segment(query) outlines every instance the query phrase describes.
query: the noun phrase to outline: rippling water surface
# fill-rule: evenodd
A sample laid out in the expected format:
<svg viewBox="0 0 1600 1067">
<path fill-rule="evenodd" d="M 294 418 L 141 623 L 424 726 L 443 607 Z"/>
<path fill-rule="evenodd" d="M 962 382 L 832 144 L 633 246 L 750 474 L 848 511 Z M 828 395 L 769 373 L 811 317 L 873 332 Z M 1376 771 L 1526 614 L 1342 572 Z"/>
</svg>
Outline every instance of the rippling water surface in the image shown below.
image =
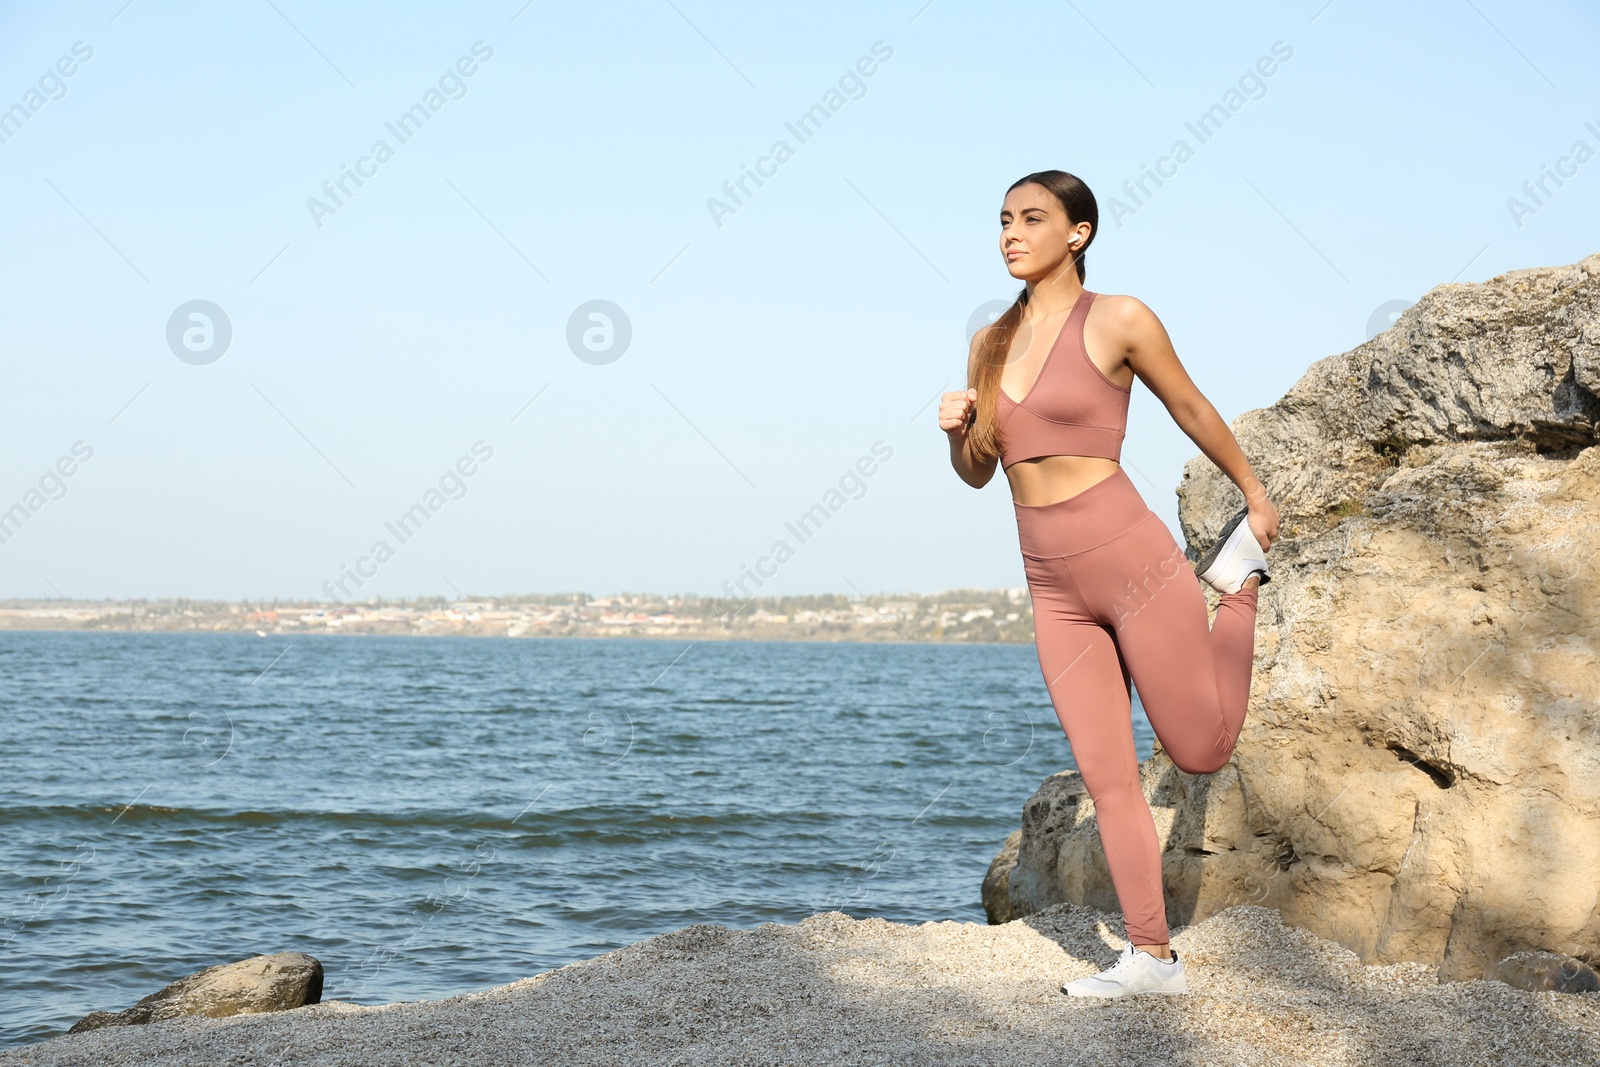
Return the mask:
<svg viewBox="0 0 1600 1067">
<path fill-rule="evenodd" d="M 498 985 L 697 921 L 748 927 L 831 909 L 900 921 L 985 920 L 978 891 L 986 867 L 1041 779 L 1072 764 L 1030 646 L 468 639 L 392 637 L 0 633 L 0 1043 L 8 1046 L 50 1037 L 93 1009 L 119 1010 L 174 979 L 217 963 L 288 949 L 314 954 L 326 967 L 325 998 L 365 1003 L 437 998 Z M 1140 758 L 1151 753 L 1150 727 L 1134 705 Z"/>
</svg>

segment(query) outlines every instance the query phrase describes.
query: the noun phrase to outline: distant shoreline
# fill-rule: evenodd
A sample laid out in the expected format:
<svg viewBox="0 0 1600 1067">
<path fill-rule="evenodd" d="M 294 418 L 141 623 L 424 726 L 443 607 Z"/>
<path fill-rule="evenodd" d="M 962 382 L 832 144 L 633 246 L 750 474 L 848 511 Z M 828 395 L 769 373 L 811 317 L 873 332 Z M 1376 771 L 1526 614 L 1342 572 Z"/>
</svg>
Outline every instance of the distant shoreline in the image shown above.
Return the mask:
<svg viewBox="0 0 1600 1067">
<path fill-rule="evenodd" d="M 267 631 L 259 636 L 362 637 L 413 638 L 431 637 L 473 640 L 487 638 L 534 641 L 559 639 L 600 641 L 633 639 L 650 640 L 792 643 L 866 643 L 896 645 L 947 644 L 969 646 L 1017 646 L 1034 644 L 1032 635 L 1026 641 L 1006 640 L 979 640 L 956 637 L 926 638 L 904 638 L 894 635 L 860 634 L 820 635 L 805 638 L 786 631 L 780 634 L 728 634 L 694 633 L 664 634 L 627 633 L 615 634 L 526 634 L 513 637 L 490 631 L 359 631 L 355 630 L 301 631 Z M 251 636 L 256 634 L 246 629 L 145 629 L 102 627 L 25 627 L 0 624 L 0 637 L 9 634 L 39 634 L 50 633 Z"/>
<path fill-rule="evenodd" d="M 234 633 L 276 636 L 313 633 L 388 636 L 543 637 L 592 638 L 632 637 L 683 640 L 756 640 L 896 643 L 1029 644 L 1034 640 L 1031 599 L 1022 587 L 996 590 L 957 590 L 931 595 L 770 597 L 740 601 L 719 598 L 565 595 L 447 600 L 440 598 L 339 605 L 313 602 L 234 602 L 185 600 L 0 600 L 0 632 Z"/>
</svg>

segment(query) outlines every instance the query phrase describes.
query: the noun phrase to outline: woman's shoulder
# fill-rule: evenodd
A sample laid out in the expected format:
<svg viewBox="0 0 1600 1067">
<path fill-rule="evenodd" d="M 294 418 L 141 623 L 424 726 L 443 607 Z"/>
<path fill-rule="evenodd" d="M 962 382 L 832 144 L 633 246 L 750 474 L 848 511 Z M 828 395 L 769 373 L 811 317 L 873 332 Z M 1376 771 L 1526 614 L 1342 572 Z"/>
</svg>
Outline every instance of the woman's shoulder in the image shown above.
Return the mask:
<svg viewBox="0 0 1600 1067">
<path fill-rule="evenodd" d="M 1093 302 L 1093 309 L 1097 315 L 1101 315 L 1108 319 L 1134 318 L 1144 315 L 1154 315 L 1153 311 L 1139 298 L 1128 294 L 1105 293 L 1095 290 L 1096 296 Z"/>
<path fill-rule="evenodd" d="M 1102 293 L 1097 291 L 1091 312 L 1100 324 L 1120 334 L 1140 334 L 1159 321 L 1152 309 L 1137 297 L 1131 295 Z"/>
</svg>

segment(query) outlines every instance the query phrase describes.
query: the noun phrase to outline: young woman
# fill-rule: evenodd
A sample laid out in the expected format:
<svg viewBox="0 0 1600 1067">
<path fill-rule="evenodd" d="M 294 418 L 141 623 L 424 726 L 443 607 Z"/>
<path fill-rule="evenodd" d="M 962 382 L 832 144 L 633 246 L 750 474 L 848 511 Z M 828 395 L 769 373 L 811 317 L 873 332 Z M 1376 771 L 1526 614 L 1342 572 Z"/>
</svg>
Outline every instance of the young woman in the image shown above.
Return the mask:
<svg viewBox="0 0 1600 1067">
<path fill-rule="evenodd" d="M 1011 485 L 1027 582 L 1031 591 L 1039 663 L 1056 713 L 1095 807 L 1099 830 L 1129 941 L 1114 967 L 1061 987 L 1068 995 L 1107 997 L 1143 992 L 1188 992 L 1182 963 L 1169 947 L 1157 831 L 1141 786 L 1132 730 L 1130 680 L 1169 758 L 1188 774 L 1211 774 L 1228 762 L 1245 717 L 1251 680 L 1258 585 L 1269 580 L 1264 555 L 1278 534 L 1279 516 L 1227 426 L 1186 374 L 1158 317 L 1134 296 L 1096 294 L 1084 288 L 1085 253 L 1098 231 L 1098 208 L 1089 187 L 1069 173 L 1052 170 L 1027 175 L 1009 188 L 1000 211 L 1000 248 L 1010 275 L 1026 283 L 1012 307 L 972 338 L 966 390 L 943 394 L 939 416 L 958 475 L 975 488 L 989 483 L 999 462 Z M 1148 508 L 1118 462 L 1134 378 L 1144 381 L 1194 443 L 1238 485 L 1247 502 L 1193 569 L 1162 520 Z M 1209 626 L 1201 579 L 1222 593 L 1214 626 Z"/>
</svg>

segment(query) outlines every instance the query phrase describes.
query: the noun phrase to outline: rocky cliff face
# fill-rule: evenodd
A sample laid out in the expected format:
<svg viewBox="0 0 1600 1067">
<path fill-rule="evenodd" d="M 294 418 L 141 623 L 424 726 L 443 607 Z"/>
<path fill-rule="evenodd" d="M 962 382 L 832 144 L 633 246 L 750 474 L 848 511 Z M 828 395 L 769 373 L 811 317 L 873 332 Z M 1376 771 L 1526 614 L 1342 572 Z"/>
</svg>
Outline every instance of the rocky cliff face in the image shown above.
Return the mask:
<svg viewBox="0 0 1600 1067">
<path fill-rule="evenodd" d="M 1600 962 L 1600 471 L 1600 254 L 1572 266 L 1510 272 L 1483 284 L 1447 284 L 1432 290 L 1372 342 L 1315 363 L 1279 403 L 1237 418 L 1232 429 L 1281 511 L 1283 537 L 1272 549 L 1273 581 L 1261 590 L 1252 706 L 1232 762 L 1212 777 L 1178 771 L 1159 750 L 1141 769 L 1163 843 L 1170 923 L 1189 924 L 1239 902 L 1273 906 L 1291 923 L 1340 942 L 1369 962 L 1431 961 L 1445 978 L 1480 978 L 1513 951 L 1545 949 Z M 1025 805 L 1022 823 L 984 881 L 991 921 L 1005 921 L 1062 900 L 1118 911 L 1086 790 L 1074 771 L 1049 778 Z M 1178 490 L 1183 531 L 1191 545 L 1206 545 L 1243 498 L 1208 459 L 1191 460 Z"/>
</svg>

